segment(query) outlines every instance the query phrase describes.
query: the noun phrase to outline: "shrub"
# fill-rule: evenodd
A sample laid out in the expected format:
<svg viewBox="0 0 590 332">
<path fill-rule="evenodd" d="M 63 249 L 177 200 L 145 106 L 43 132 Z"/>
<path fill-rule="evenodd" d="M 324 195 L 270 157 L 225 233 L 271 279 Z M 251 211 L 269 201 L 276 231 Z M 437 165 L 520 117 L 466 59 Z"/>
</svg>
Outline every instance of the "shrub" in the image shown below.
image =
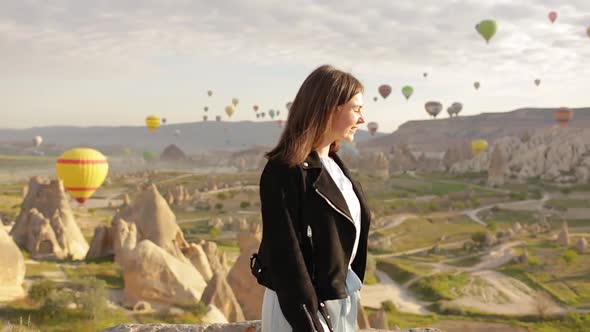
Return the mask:
<svg viewBox="0 0 590 332">
<path fill-rule="evenodd" d="M 387 300 L 381 303 L 381 305 L 385 312 L 390 313 L 395 313 L 397 312 L 397 308 L 395 304 L 390 300 Z"/>
<path fill-rule="evenodd" d="M 487 229 L 494 233 L 496 232 L 498 227 L 496 222 L 492 222 L 486 225 Z"/>
<path fill-rule="evenodd" d="M 222 192 L 218 193 L 216 196 L 219 200 L 223 200 L 227 199 L 227 197 L 226 193 Z"/>
<path fill-rule="evenodd" d="M 71 292 L 64 291 L 52 290 L 45 299 L 40 308 L 40 312 L 44 317 L 51 318 L 61 317 L 65 316 L 67 307 L 72 301 L 72 296 Z"/>
<path fill-rule="evenodd" d="M 460 201 L 456 201 L 451 204 L 451 206 L 453 209 L 454 210 L 463 210 L 465 209 L 465 205 L 464 203 Z"/>
<path fill-rule="evenodd" d="M 107 311 L 107 306 L 106 281 L 92 277 L 76 281 L 73 285 L 73 289 L 76 291 L 74 300 L 82 312 L 83 316 L 92 319 L 96 319 L 104 316 Z"/>
<path fill-rule="evenodd" d="M 217 210 L 222 210 L 224 206 L 222 203 L 217 203 L 216 202 L 215 207 Z"/>
<path fill-rule="evenodd" d="M 51 280 L 42 280 L 34 283 L 31 287 L 28 292 L 28 296 L 30 300 L 34 303 L 39 305 L 43 304 L 48 297 L 51 292 L 57 290 L 57 285 Z"/>
<path fill-rule="evenodd" d="M 573 250 L 569 249 L 565 249 L 560 256 L 567 264 L 573 263 L 577 258 L 578 257 L 577 253 Z"/>
<path fill-rule="evenodd" d="M 217 238 L 219 234 L 219 230 L 217 228 L 211 227 L 209 231 L 209 235 L 214 238 Z"/>
<path fill-rule="evenodd" d="M 486 237 L 486 233 L 482 231 L 481 231 L 473 234 L 472 234 L 471 238 L 473 242 L 474 242 L 478 245 L 481 246 L 485 243 Z"/>
<path fill-rule="evenodd" d="M 242 209 L 246 209 L 250 207 L 251 205 L 252 204 L 248 201 L 242 201 L 240 204 L 240 208 Z"/>
</svg>

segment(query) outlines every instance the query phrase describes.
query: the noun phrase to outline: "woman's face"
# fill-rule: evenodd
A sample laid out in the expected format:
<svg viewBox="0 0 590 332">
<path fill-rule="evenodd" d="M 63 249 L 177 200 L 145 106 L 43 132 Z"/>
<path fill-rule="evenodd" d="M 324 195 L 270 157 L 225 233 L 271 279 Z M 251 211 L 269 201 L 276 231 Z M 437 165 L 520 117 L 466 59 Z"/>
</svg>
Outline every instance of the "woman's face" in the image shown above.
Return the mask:
<svg viewBox="0 0 590 332">
<path fill-rule="evenodd" d="M 332 122 L 332 130 L 331 135 L 333 136 L 333 140 L 347 141 L 352 142 L 358 126 L 360 124 L 365 123 L 364 117 L 361 113 L 363 105 L 363 97 L 362 93 L 359 93 L 354 96 L 346 103 L 337 107 Z"/>
</svg>

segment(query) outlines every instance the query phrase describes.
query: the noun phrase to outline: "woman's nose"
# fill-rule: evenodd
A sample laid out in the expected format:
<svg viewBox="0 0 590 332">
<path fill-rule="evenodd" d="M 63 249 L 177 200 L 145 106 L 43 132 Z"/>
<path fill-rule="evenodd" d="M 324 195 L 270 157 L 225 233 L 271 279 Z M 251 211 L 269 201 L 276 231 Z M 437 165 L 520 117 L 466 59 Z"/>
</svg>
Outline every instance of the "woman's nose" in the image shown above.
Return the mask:
<svg viewBox="0 0 590 332">
<path fill-rule="evenodd" d="M 357 121 L 357 124 L 360 124 L 365 123 L 364 117 L 361 115 Z"/>
</svg>

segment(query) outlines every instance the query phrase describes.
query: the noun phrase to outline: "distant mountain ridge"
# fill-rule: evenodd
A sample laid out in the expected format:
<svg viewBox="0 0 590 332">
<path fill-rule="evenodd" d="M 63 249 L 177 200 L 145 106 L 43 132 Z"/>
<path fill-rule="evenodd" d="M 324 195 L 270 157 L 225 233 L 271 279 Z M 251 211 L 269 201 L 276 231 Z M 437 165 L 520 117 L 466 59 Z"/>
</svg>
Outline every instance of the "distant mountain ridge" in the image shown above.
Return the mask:
<svg viewBox="0 0 590 332">
<path fill-rule="evenodd" d="M 107 149 L 114 152 L 129 148 L 138 152 L 149 150 L 159 153 L 170 144 L 174 144 L 187 153 L 201 153 L 209 151 L 233 151 L 244 150 L 257 147 L 271 147 L 276 144 L 283 130 L 276 121 L 254 122 L 250 121 L 230 122 L 207 121 L 201 122 L 161 125 L 155 132 L 151 132 L 144 126 L 130 126 L 108 127 L 103 126 L 91 127 L 60 126 L 38 127 L 23 129 L 0 129 L 0 152 L 20 147 L 32 150 L 32 140 L 34 136 L 39 135 L 43 137 L 43 144 L 39 147 L 40 151 L 54 152 L 69 147 L 84 146 Z M 358 130 L 356 136 L 356 141 L 361 142 L 368 139 L 385 135 L 377 132 L 373 137 L 365 130 Z M 176 134 L 179 129 L 180 135 Z"/>
<path fill-rule="evenodd" d="M 433 120 L 418 120 L 406 122 L 390 135 L 383 136 L 359 143 L 359 148 L 366 150 L 388 151 L 393 145 L 406 144 L 414 151 L 437 152 L 443 152 L 450 146 L 462 142 L 478 139 L 486 139 L 491 143 L 497 139 L 508 136 L 519 136 L 538 129 L 549 128 L 557 125 L 553 118 L 553 112 L 558 108 L 524 108 L 508 112 L 496 113 L 484 113 L 477 115 L 461 116 L 450 118 L 446 117 Z M 575 112 L 569 124 L 570 128 L 590 128 L 590 108 L 571 109 Z"/>
</svg>

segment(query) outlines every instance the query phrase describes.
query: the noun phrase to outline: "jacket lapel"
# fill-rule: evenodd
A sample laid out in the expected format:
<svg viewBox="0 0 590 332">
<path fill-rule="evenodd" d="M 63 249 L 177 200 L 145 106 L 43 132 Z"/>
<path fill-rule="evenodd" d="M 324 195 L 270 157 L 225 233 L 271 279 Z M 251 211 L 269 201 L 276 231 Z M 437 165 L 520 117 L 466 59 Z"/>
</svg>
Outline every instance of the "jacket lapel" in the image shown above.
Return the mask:
<svg viewBox="0 0 590 332">
<path fill-rule="evenodd" d="M 351 221 L 353 220 L 345 199 L 341 192 L 327 170 L 325 170 L 319 156 L 316 151 L 312 151 L 303 164 L 304 169 L 313 168 L 319 168 L 319 174 L 313 184 L 314 189 L 325 199 L 329 201 L 327 202 L 340 213 L 343 214 Z"/>
</svg>

